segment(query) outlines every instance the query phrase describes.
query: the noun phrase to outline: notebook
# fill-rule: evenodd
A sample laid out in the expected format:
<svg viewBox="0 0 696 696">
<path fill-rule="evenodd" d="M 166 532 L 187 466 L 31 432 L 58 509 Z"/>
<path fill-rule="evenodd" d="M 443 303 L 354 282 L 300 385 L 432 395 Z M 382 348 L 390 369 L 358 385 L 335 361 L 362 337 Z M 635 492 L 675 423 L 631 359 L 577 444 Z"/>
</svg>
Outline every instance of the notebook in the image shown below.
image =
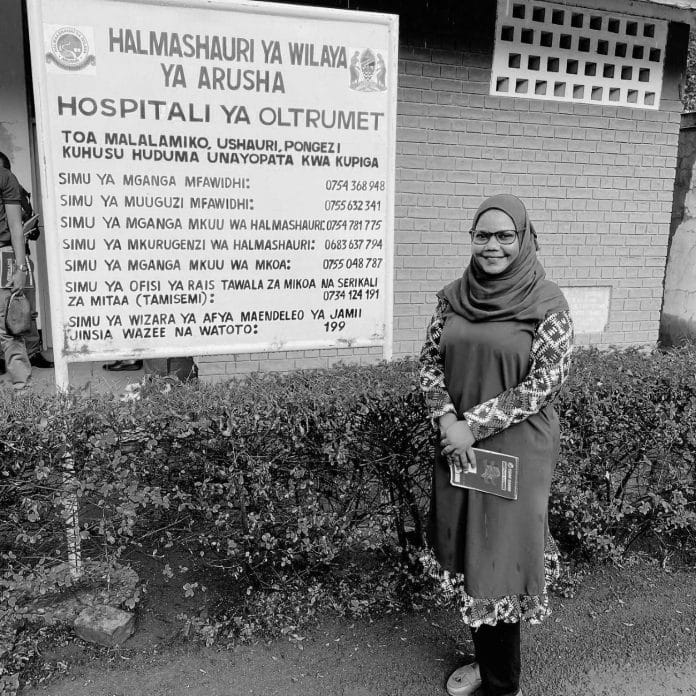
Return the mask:
<svg viewBox="0 0 696 696">
<path fill-rule="evenodd" d="M 512 500 L 516 500 L 518 495 L 518 484 L 519 458 L 515 456 L 473 447 L 476 458 L 476 469 L 472 471 L 456 471 L 454 464 L 450 461 L 450 482 L 453 486 L 475 490 L 495 495 Z"/>
</svg>

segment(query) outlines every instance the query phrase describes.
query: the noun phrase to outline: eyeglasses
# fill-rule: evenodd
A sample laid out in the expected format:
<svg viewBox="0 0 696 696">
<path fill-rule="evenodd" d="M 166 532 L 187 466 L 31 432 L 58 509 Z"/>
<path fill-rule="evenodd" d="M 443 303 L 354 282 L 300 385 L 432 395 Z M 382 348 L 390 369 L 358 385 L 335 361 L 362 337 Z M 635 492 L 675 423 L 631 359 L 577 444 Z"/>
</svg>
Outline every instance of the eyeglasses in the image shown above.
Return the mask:
<svg viewBox="0 0 696 696">
<path fill-rule="evenodd" d="M 489 232 L 471 229 L 470 232 L 473 244 L 479 245 L 483 245 L 487 244 L 491 237 L 495 236 L 498 242 L 502 245 L 511 245 L 517 240 L 517 232 L 514 230 L 502 230 L 494 232 Z"/>
</svg>

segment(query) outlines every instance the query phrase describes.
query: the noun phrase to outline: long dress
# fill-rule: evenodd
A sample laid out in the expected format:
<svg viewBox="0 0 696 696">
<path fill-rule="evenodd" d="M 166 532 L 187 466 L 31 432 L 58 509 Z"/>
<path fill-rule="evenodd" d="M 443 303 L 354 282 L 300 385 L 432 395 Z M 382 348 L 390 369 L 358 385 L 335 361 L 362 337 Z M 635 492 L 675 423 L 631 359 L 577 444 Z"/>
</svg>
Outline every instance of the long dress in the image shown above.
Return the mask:
<svg viewBox="0 0 696 696">
<path fill-rule="evenodd" d="M 478 447 L 519 456 L 518 500 L 512 501 L 488 494 L 454 487 L 449 484 L 449 466 L 436 445 L 428 539 L 433 552 L 424 559 L 430 573 L 439 579 L 445 591 L 460 600 L 463 619 L 472 626 L 524 619 L 538 622 L 548 614 L 547 582 L 558 567 L 555 547 L 548 533 L 547 508 L 552 475 L 559 451 L 558 417 L 551 403 L 567 374 L 573 330 L 568 312 L 551 313 L 539 326 L 521 321 L 471 322 L 452 311 L 445 299 L 440 300 L 421 355 L 421 382 L 434 420 L 449 409 L 469 423 Z"/>
</svg>

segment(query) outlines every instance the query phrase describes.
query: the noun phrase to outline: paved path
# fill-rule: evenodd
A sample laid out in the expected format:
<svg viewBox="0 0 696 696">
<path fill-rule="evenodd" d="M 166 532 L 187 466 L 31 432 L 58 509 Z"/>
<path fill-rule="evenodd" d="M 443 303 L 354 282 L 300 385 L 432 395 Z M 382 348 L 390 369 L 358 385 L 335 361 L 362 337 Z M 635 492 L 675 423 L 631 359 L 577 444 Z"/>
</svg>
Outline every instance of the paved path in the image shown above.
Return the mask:
<svg viewBox="0 0 696 696">
<path fill-rule="evenodd" d="M 72 676 L 47 686 L 23 691 L 24 696 L 241 696 L 249 694 L 268 696 L 443 696 L 445 676 L 462 661 L 470 646 L 452 611 L 437 610 L 405 615 L 387 615 L 374 622 L 331 620 L 314 629 L 300 645 L 281 641 L 227 651 L 189 647 L 168 648 L 150 644 L 146 651 L 140 635 L 140 649 L 114 653 L 95 664 L 84 663 L 71 670 Z M 528 628 L 523 634 L 524 696 L 659 696 L 696 695 L 696 570 L 670 573 L 653 566 L 632 566 L 621 569 L 598 569 L 585 579 L 575 599 L 555 600 L 556 613 L 542 626 Z"/>
</svg>

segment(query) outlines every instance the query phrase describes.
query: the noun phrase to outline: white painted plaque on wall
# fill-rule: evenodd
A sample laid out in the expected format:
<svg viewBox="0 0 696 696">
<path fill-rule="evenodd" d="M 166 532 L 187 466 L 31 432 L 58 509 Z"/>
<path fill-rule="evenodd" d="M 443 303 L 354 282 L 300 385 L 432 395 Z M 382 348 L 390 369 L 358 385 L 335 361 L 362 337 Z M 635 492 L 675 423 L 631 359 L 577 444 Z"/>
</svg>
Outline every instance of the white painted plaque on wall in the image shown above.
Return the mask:
<svg viewBox="0 0 696 696">
<path fill-rule="evenodd" d="M 123 357 L 219 354 L 269 350 L 382 345 L 390 353 L 391 330 L 394 164 L 398 28 L 395 16 L 226 0 L 212 1 L 30 0 L 30 30 L 42 169 L 55 345 L 68 362 Z"/>
<path fill-rule="evenodd" d="M 561 287 L 568 302 L 576 335 L 594 333 L 602 333 L 606 331 L 609 319 L 609 312 L 611 297 L 611 286 L 589 287 L 577 286 L 573 287 Z"/>
</svg>

